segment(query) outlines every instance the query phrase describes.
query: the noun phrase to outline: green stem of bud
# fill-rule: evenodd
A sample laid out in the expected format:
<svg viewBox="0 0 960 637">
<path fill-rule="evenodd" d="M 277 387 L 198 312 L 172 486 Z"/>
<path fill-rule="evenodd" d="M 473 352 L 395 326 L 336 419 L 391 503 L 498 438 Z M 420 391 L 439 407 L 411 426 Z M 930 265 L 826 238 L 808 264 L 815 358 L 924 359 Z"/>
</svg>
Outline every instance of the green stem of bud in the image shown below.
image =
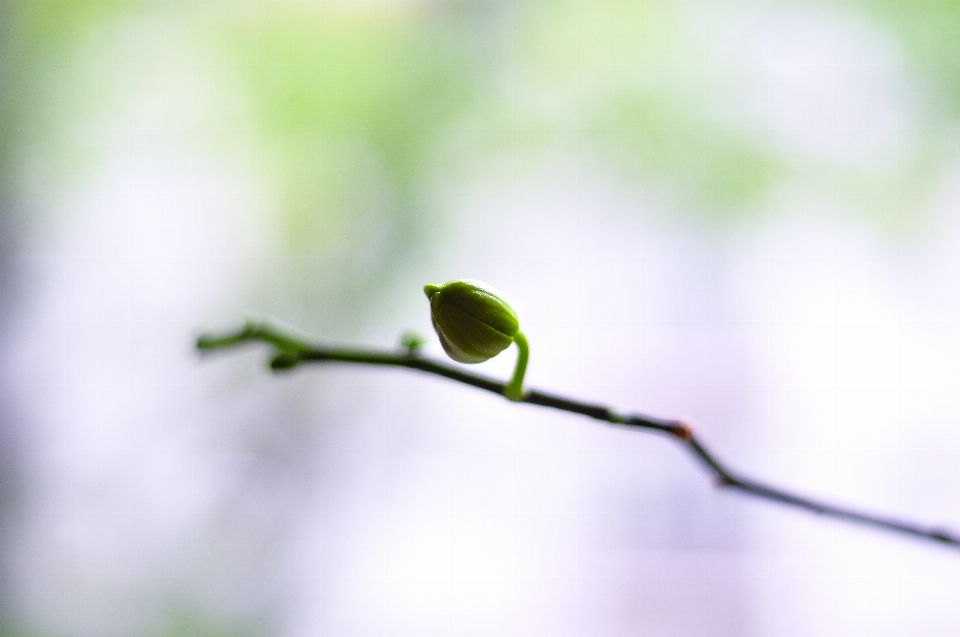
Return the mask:
<svg viewBox="0 0 960 637">
<path fill-rule="evenodd" d="M 525 373 L 529 357 L 529 350 L 527 341 L 522 332 L 517 331 L 513 337 L 519 351 L 516 365 L 512 379 L 506 386 L 504 390 L 504 395 L 511 401 L 519 401 L 523 400 L 524 394 L 522 387 Z"/>
</svg>

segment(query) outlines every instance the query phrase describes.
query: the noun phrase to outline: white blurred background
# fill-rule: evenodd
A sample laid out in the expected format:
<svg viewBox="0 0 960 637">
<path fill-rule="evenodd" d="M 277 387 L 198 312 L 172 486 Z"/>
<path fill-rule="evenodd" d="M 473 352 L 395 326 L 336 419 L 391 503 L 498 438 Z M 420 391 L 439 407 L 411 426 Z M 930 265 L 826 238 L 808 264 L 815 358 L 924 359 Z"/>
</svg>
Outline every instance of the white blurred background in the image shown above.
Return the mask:
<svg viewBox="0 0 960 637">
<path fill-rule="evenodd" d="M 439 356 L 421 286 L 467 276 L 490 282 L 510 300 L 532 345 L 528 385 L 630 410 L 691 421 L 717 455 L 745 474 L 837 502 L 960 529 L 960 65 L 960 6 L 883 3 L 386 0 L 222 3 L 6 0 L 0 17 L 0 634 L 13 636 L 346 635 L 700 636 L 953 635 L 960 624 L 960 554 L 941 547 L 824 519 L 714 489 L 694 461 L 667 439 L 507 401 L 416 372 L 330 365 L 271 375 L 258 349 L 198 358 L 191 341 L 203 329 L 233 329 L 251 312 L 264 312 L 330 342 L 392 346 L 409 327 L 431 336 L 430 355 Z M 514 360 L 510 351 L 477 370 L 507 378 Z"/>
</svg>

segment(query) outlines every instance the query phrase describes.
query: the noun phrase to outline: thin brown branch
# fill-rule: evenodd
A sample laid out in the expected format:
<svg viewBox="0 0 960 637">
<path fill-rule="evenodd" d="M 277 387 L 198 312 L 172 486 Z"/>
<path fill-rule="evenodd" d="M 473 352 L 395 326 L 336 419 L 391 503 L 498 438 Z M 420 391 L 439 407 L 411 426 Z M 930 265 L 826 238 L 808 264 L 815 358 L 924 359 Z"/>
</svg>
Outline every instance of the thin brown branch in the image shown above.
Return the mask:
<svg viewBox="0 0 960 637">
<path fill-rule="evenodd" d="M 960 537 L 946 529 L 927 526 L 886 516 L 863 512 L 844 506 L 831 504 L 740 476 L 729 469 L 711 453 L 688 425 L 680 421 L 663 419 L 637 414 L 623 414 L 602 405 L 593 404 L 530 389 L 523 397 L 522 402 L 579 414 L 616 425 L 648 430 L 667 435 L 685 447 L 711 475 L 716 486 L 732 489 L 763 499 L 807 510 L 824 516 L 933 541 L 960 549 Z M 274 348 L 269 367 L 277 371 L 293 368 L 303 362 L 335 362 L 409 368 L 436 375 L 503 396 L 506 383 L 466 371 L 461 368 L 420 356 L 416 349 L 390 350 L 362 348 L 339 348 L 310 343 L 262 321 L 248 321 L 240 330 L 220 336 L 202 335 L 197 339 L 196 347 L 203 352 L 234 347 L 247 343 L 262 342 Z"/>
</svg>

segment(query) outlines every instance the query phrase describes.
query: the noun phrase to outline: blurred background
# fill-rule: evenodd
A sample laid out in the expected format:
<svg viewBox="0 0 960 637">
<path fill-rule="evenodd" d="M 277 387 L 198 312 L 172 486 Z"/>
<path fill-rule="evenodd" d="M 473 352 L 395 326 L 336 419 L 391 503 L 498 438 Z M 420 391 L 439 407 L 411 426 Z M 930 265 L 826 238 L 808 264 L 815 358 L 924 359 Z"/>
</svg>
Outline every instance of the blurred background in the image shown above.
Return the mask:
<svg viewBox="0 0 960 637">
<path fill-rule="evenodd" d="M 440 356 L 421 286 L 464 276 L 488 281 L 510 300 L 532 345 L 528 385 L 654 415 L 689 419 L 720 457 L 744 473 L 810 494 L 928 523 L 960 524 L 960 3 L 873 1 L 370 0 L 202 2 L 127 0 L 0 0 L 0 634 L 7 636 L 665 636 L 954 635 L 960 622 L 960 561 L 957 552 L 714 490 L 698 467 L 670 440 L 502 400 L 416 372 L 332 366 L 271 375 L 257 349 L 198 358 L 191 343 L 201 329 L 232 330 L 250 313 L 266 313 L 326 341 L 392 346 L 408 328 L 430 336 L 429 354 Z M 477 370 L 506 378 L 514 363 L 511 351 Z"/>
</svg>

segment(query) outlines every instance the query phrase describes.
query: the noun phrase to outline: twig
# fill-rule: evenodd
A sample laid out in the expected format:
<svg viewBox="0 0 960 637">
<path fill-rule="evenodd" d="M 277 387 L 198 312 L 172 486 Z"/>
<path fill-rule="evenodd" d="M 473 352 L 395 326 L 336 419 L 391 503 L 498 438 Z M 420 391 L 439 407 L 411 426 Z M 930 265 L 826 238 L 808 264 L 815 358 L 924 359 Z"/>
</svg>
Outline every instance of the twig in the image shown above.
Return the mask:
<svg viewBox="0 0 960 637">
<path fill-rule="evenodd" d="M 636 414 L 622 414 L 602 405 L 587 403 L 535 390 L 528 390 L 520 402 L 557 409 L 586 416 L 616 425 L 649 430 L 670 436 L 694 455 L 711 475 L 716 486 L 734 489 L 764 499 L 807 510 L 821 515 L 937 542 L 955 548 L 960 548 L 960 538 L 949 530 L 864 512 L 847 507 L 827 503 L 740 476 L 726 467 L 709 451 L 686 423 Z M 262 342 L 275 348 L 269 366 L 274 370 L 290 369 L 304 362 L 336 362 L 410 368 L 437 375 L 503 396 L 506 383 L 466 371 L 458 367 L 421 357 L 416 347 L 396 351 L 364 348 L 339 348 L 310 343 L 284 332 L 265 322 L 250 320 L 238 331 L 219 336 L 201 335 L 195 344 L 200 351 L 211 351 L 253 342 Z"/>
</svg>

